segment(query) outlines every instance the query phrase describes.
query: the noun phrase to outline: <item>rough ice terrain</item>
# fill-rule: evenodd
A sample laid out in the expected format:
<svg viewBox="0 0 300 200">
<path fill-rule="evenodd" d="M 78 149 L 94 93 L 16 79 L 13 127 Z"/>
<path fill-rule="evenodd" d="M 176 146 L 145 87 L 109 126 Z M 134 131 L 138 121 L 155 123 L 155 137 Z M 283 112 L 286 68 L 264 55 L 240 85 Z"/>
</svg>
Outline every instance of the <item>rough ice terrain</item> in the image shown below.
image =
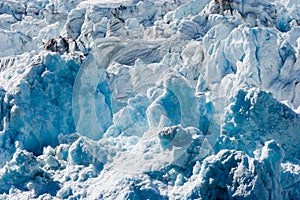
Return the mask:
<svg viewBox="0 0 300 200">
<path fill-rule="evenodd" d="M 0 2 L 0 199 L 142 199 L 226 199 L 277 200 L 300 199 L 300 4 L 297 0 L 115 0 L 4 0 Z"/>
</svg>

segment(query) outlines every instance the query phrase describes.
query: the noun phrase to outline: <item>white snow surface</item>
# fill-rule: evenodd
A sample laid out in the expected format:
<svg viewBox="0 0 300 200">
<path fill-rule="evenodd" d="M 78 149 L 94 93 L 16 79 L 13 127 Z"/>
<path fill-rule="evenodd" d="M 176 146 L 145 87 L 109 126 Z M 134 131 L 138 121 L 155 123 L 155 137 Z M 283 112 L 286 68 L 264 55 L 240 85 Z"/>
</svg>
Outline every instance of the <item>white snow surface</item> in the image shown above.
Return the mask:
<svg viewBox="0 0 300 200">
<path fill-rule="evenodd" d="M 229 1 L 199 0 L 72 0 L 7 0 L 0 2 L 0 199 L 204 199 L 283 199 L 300 199 L 300 6 L 297 0 L 233 0 Z"/>
</svg>

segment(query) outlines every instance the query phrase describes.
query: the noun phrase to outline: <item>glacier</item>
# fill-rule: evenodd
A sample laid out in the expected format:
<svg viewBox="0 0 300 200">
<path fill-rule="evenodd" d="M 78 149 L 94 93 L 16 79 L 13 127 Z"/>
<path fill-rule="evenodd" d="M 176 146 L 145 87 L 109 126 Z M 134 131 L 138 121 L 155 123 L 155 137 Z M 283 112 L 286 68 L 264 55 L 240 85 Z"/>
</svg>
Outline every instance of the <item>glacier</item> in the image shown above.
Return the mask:
<svg viewBox="0 0 300 200">
<path fill-rule="evenodd" d="M 300 199 L 300 39 L 300 6 L 297 0 L 138 0 L 5 0 L 0 3 L 0 199 L 213 199 Z"/>
</svg>

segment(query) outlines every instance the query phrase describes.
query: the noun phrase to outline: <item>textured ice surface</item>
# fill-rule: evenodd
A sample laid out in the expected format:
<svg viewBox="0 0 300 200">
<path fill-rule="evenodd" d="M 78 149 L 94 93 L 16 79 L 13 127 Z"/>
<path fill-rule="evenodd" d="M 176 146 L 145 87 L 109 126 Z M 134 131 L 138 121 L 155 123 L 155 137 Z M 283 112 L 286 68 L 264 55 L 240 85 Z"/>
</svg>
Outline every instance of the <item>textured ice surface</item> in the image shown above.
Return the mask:
<svg viewBox="0 0 300 200">
<path fill-rule="evenodd" d="M 0 3 L 0 199 L 7 199 L 277 199 L 300 199 L 300 59 L 300 14 L 300 7 L 297 0 L 236 0 L 228 1 L 192 0 L 117 0 L 74 0 L 37 0 L 7 0 Z"/>
</svg>

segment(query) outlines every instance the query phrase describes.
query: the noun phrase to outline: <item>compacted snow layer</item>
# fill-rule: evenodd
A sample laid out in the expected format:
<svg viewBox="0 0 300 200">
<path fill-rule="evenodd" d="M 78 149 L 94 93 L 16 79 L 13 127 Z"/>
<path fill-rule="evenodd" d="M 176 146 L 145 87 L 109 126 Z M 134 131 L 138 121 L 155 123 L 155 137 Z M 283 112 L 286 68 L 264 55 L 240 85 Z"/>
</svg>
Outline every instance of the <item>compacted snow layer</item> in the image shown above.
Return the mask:
<svg viewBox="0 0 300 200">
<path fill-rule="evenodd" d="M 297 0 L 250 0 L 213 1 L 207 0 L 146 1 L 56 0 L 7 0 L 0 3 L 0 199 L 7 199 L 275 199 L 300 199 L 300 50 L 300 7 Z"/>
</svg>

